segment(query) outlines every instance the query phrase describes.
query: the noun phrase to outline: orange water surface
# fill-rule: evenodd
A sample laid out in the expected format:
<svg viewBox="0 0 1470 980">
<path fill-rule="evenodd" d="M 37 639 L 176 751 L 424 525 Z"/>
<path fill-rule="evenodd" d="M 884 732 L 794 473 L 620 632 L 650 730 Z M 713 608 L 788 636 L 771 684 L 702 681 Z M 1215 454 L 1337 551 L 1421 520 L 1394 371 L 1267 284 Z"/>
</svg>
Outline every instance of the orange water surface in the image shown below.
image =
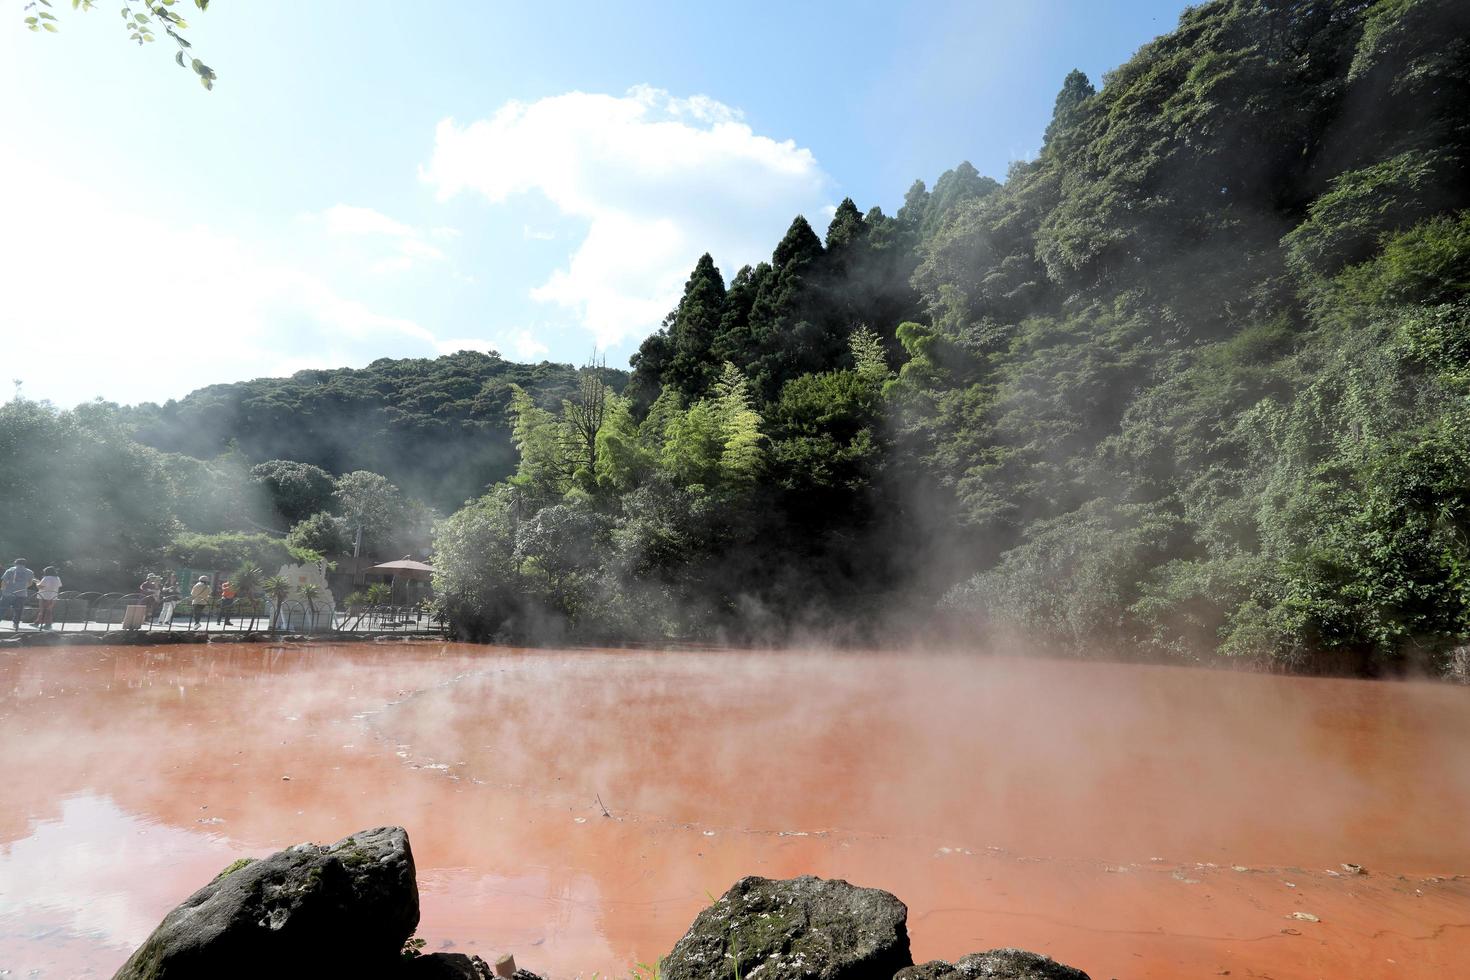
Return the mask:
<svg viewBox="0 0 1470 980">
<path fill-rule="evenodd" d="M 554 651 L 407 643 L 296 647 L 255 645 L 35 648 L 0 652 L 0 977 L 108 977 L 171 907 L 234 859 L 392 822 L 408 827 L 416 854 L 427 948 L 515 954 L 520 964 L 552 977 L 619 975 L 668 951 L 699 909 L 743 874 L 834 876 L 892 891 L 907 903 L 915 959 L 948 958 L 1003 944 L 1033 948 L 1085 969 L 1094 977 L 1470 977 L 1470 690 L 1431 684 L 1298 679 L 1199 670 L 921 653 Z"/>
</svg>

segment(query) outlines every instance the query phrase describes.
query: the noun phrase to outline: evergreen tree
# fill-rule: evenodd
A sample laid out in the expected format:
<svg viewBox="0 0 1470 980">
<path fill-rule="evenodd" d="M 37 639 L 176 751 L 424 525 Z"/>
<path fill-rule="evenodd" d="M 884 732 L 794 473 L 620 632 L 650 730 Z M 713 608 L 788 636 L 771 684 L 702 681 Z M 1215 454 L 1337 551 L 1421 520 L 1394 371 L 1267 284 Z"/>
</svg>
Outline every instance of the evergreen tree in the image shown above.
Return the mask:
<svg viewBox="0 0 1470 980">
<path fill-rule="evenodd" d="M 673 352 L 668 365 L 663 374 L 663 384 L 672 386 L 687 399 L 701 397 L 717 374 L 710 364 L 711 349 L 718 334 L 726 300 L 725 283 L 710 254 L 702 255 L 688 280 L 669 329 Z"/>
<path fill-rule="evenodd" d="M 850 197 L 844 199 L 837 208 L 829 225 L 824 247 L 829 251 L 846 247 L 866 237 L 867 229 L 865 220 Z"/>
<path fill-rule="evenodd" d="M 1052 118 L 1045 131 L 1043 139 L 1043 152 L 1066 153 L 1070 148 L 1070 142 L 1077 134 L 1087 100 L 1095 94 L 1095 89 L 1086 75 L 1079 70 L 1073 70 L 1067 75 L 1062 88 L 1056 98 Z"/>
<path fill-rule="evenodd" d="M 899 209 L 896 215 L 898 222 L 917 236 L 922 227 L 929 208 L 930 195 L 923 180 L 919 179 L 914 181 L 905 195 L 903 204 Z"/>
<path fill-rule="evenodd" d="M 944 172 L 936 182 L 934 189 L 928 200 L 923 219 L 919 222 L 919 230 L 922 237 L 926 239 L 937 233 L 963 203 L 985 197 L 999 189 L 1000 185 L 991 178 L 983 176 L 966 160 L 952 170 Z"/>
</svg>

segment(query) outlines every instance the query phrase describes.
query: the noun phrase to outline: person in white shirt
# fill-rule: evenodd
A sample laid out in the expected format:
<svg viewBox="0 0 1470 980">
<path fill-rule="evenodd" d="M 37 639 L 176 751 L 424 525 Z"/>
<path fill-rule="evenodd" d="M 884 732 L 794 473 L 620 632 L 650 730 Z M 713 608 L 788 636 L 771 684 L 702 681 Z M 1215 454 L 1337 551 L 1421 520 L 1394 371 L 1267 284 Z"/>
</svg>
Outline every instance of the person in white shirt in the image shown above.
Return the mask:
<svg viewBox="0 0 1470 980">
<path fill-rule="evenodd" d="M 37 584 L 39 607 L 36 619 L 37 629 L 51 630 L 53 626 L 55 606 L 62 588 L 62 583 L 54 566 L 48 566 L 43 571 L 43 575 Z"/>
<path fill-rule="evenodd" d="M 208 610 L 212 592 L 207 576 L 200 576 L 192 588 L 190 593 L 191 611 L 191 619 L 190 630 L 196 627 L 203 617 L 206 629 L 208 625 Z"/>
</svg>

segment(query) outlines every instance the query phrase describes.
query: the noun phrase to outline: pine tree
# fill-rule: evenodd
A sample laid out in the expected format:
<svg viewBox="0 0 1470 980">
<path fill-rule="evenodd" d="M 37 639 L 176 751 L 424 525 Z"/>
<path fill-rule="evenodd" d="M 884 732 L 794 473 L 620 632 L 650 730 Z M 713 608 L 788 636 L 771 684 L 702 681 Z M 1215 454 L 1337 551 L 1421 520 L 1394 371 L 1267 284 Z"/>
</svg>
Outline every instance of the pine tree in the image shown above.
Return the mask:
<svg viewBox="0 0 1470 980">
<path fill-rule="evenodd" d="M 798 274 L 823 253 L 823 245 L 804 216 L 798 215 L 793 221 L 773 252 L 772 265 L 782 276 Z"/>
<path fill-rule="evenodd" d="M 828 228 L 825 245 L 829 251 L 847 246 L 866 237 L 868 229 L 863 217 L 850 197 L 844 199 L 837 208 Z"/>
<path fill-rule="evenodd" d="M 895 216 L 900 224 L 916 233 L 922 227 L 929 208 L 930 196 L 924 181 L 918 178 L 911 186 L 905 195 L 903 204 Z"/>
<path fill-rule="evenodd" d="M 726 291 L 723 279 L 711 256 L 706 252 L 700 258 L 688 280 L 670 329 L 673 354 L 663 379 L 665 385 L 672 385 L 688 398 L 699 397 L 714 378 L 715 371 L 711 357 L 711 349 L 718 331 L 726 300 Z"/>
<path fill-rule="evenodd" d="M 939 231 L 954 212 L 964 202 L 985 197 L 999 189 L 1000 185 L 993 179 L 982 175 L 966 160 L 955 168 L 942 174 L 936 183 L 920 228 L 923 238 L 927 239 Z"/>
<path fill-rule="evenodd" d="M 1084 116 L 1084 104 L 1097 92 L 1085 73 L 1074 69 L 1066 77 L 1062 88 L 1056 97 L 1052 119 L 1046 128 L 1043 140 L 1043 153 L 1065 153 Z"/>
</svg>

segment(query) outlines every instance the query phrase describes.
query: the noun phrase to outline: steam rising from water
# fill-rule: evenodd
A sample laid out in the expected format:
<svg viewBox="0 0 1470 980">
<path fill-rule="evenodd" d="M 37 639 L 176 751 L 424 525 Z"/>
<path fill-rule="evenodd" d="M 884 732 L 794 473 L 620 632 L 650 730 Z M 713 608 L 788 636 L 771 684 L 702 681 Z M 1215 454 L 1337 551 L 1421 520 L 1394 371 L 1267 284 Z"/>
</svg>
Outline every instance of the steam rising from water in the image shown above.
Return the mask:
<svg viewBox="0 0 1470 980">
<path fill-rule="evenodd" d="M 1369 955 L 1458 972 L 1470 966 L 1446 925 L 1470 920 L 1470 885 L 1427 877 L 1470 869 L 1470 772 L 1458 759 L 1470 733 L 1465 691 L 1441 686 L 1294 679 L 1165 668 L 895 653 L 510 651 L 455 646 L 307 648 L 59 649 L 0 657 L 0 763 L 7 773 L 7 805 L 0 814 L 0 964 L 60 976 L 115 967 L 145 928 L 233 857 L 394 821 L 409 827 L 420 869 L 426 939 L 487 952 L 509 949 L 554 976 L 613 971 L 666 952 L 700 906 L 742 874 L 820 874 L 891 889 L 909 904 L 916 957 L 949 956 L 1007 943 L 1043 949 L 1099 975 L 1159 976 L 1259 969 L 1283 978 L 1299 967 L 1355 966 Z M 54 875 L 33 858 L 44 848 L 70 869 Z M 1329 874 L 1346 861 L 1369 867 L 1368 878 Z M 130 846 L 96 847 L 100 825 Z M 1299 910 L 1323 920 L 1310 937 L 1303 934 Z"/>
</svg>

